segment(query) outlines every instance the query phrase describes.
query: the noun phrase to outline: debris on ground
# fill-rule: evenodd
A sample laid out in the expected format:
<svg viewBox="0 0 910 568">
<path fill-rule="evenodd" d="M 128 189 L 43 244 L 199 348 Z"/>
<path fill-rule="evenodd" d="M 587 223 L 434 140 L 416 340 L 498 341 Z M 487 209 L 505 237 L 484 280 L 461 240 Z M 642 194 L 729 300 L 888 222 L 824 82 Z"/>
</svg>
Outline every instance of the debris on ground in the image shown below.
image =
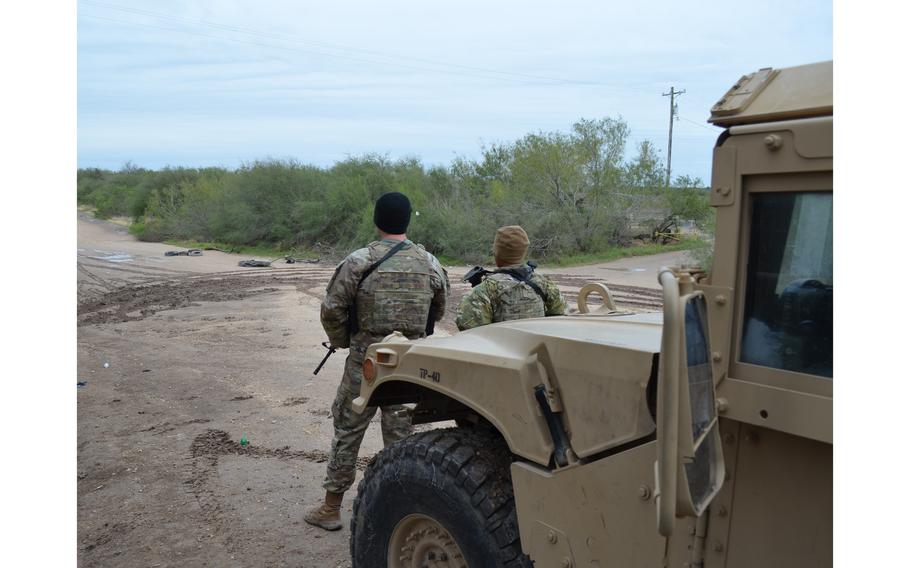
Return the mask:
<svg viewBox="0 0 910 568">
<path fill-rule="evenodd" d="M 204 250 L 219 251 L 217 252 L 230 253 L 239 252 L 239 249 L 235 247 L 232 247 L 227 250 L 220 248 L 219 248 L 212 246 L 206 246 L 202 248 Z"/>
<path fill-rule="evenodd" d="M 199 256 L 203 255 L 203 251 L 200 249 L 186 249 L 188 250 L 170 251 L 166 251 L 164 256 Z"/>
<path fill-rule="evenodd" d="M 267 261 L 263 260 L 256 260 L 252 259 L 239 261 L 238 265 L 242 267 L 270 267 L 275 262 L 283 258 L 286 264 L 294 264 L 298 263 L 305 264 L 317 264 L 320 262 L 320 258 L 312 259 L 301 259 L 290 256 L 284 256 Z"/>
<path fill-rule="evenodd" d="M 245 267 L 270 267 L 273 262 L 279 259 L 275 259 L 271 261 L 255 260 L 251 259 L 249 260 L 243 260 L 238 262 L 238 266 Z"/>
</svg>

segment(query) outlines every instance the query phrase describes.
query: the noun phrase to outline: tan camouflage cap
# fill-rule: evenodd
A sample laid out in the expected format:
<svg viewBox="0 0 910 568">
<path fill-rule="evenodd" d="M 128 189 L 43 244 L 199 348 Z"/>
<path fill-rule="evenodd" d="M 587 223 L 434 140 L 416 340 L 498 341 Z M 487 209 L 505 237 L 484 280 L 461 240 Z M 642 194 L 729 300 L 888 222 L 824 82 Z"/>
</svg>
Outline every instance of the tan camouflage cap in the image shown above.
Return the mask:
<svg viewBox="0 0 910 568">
<path fill-rule="evenodd" d="M 529 239 L 527 234 L 521 226 L 505 226 L 498 229 L 493 244 L 494 257 L 498 266 L 507 266 L 521 264 L 529 246 Z"/>
</svg>

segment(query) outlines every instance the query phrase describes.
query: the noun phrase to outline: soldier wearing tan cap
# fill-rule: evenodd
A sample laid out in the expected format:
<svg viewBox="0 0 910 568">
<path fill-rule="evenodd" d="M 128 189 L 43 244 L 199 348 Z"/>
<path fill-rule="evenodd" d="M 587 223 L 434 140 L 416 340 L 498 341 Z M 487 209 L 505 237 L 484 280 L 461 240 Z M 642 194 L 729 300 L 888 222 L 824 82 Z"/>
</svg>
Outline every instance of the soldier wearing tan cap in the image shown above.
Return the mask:
<svg viewBox="0 0 910 568">
<path fill-rule="evenodd" d="M 528 234 L 519 226 L 505 226 L 497 230 L 493 245 L 497 269 L 491 272 L 462 299 L 457 312 L 456 325 L 462 330 L 497 322 L 536 317 L 564 315 L 567 304 L 555 284 L 543 276 L 534 272 L 534 266 L 523 261 L 529 246 Z"/>
</svg>

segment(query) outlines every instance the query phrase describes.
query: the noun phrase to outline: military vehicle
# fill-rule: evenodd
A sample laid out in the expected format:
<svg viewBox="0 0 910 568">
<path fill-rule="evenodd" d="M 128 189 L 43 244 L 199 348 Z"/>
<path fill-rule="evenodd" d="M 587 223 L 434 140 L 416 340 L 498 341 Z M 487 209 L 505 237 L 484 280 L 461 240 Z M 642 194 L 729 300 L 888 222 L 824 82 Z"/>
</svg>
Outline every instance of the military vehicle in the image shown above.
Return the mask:
<svg viewBox="0 0 910 568">
<path fill-rule="evenodd" d="M 710 203 L 716 210 L 715 255 L 710 273 L 679 267 L 660 271 L 664 312 L 632 314 L 616 310 L 604 286 L 588 286 L 579 297 L 580 314 L 498 323 L 442 338 L 409 341 L 396 334 L 369 348 L 363 367 L 365 379 L 355 409 L 383 403 L 414 403 L 415 424 L 455 420 L 458 426 L 418 433 L 380 452 L 365 473 L 353 511 L 351 545 L 353 566 L 433 567 L 534 566 L 804 567 L 832 565 L 832 167 L 832 62 L 759 71 L 743 76 L 712 109 L 710 123 L 724 127 L 714 149 Z M 608 300 L 599 309 L 587 309 L 587 293 L 599 290 Z"/>
</svg>

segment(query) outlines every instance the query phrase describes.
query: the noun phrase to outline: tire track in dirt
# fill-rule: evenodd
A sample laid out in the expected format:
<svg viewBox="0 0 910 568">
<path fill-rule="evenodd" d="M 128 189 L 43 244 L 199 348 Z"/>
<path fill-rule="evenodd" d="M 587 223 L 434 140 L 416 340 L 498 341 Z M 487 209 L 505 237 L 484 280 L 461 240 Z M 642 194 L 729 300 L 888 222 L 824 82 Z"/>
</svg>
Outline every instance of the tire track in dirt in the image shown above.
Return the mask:
<svg viewBox="0 0 910 568">
<path fill-rule="evenodd" d="M 162 280 L 162 278 L 170 278 L 186 276 L 193 273 L 157 267 L 146 267 L 142 266 L 126 267 L 109 262 L 99 261 L 86 262 L 86 257 L 81 257 L 77 262 L 77 270 L 85 277 L 77 280 L 78 297 L 83 301 L 90 297 L 98 297 L 102 295 L 127 286 L 136 286 Z M 113 277 L 111 273 L 121 275 L 120 279 Z"/>
<path fill-rule="evenodd" d="M 319 276 L 298 271 L 294 274 L 275 274 L 227 275 L 220 273 L 198 276 L 152 280 L 119 287 L 96 296 L 84 298 L 77 306 L 77 325 L 112 323 L 141 320 L 163 310 L 176 309 L 193 305 L 197 302 L 242 300 L 253 295 L 276 292 L 280 290 L 279 286 L 293 285 L 301 292 L 313 295 L 309 290 L 323 281 Z"/>
<path fill-rule="evenodd" d="M 329 266 L 294 266 L 198 274 L 175 273 L 171 275 L 150 274 L 139 268 L 105 267 L 147 277 L 119 287 L 97 275 L 90 276 L 102 292 L 85 296 L 78 306 L 78 325 L 113 323 L 141 320 L 163 310 L 176 309 L 193 305 L 197 302 L 242 300 L 253 295 L 278 292 L 281 286 L 294 286 L 298 293 L 319 301 L 323 299 L 325 286 L 335 268 Z M 663 304 L 660 290 L 634 286 L 608 285 L 618 306 L 640 310 L 659 310 Z M 452 283 L 445 316 L 438 326 L 450 333 L 456 333 L 455 319 L 457 308 L 463 296 L 471 287 L 457 280 Z M 550 278 L 560 286 L 569 289 L 563 293 L 571 308 L 577 303 L 577 290 L 593 279 L 574 275 L 550 274 Z"/>
<path fill-rule="evenodd" d="M 555 274 L 550 276 L 559 286 L 579 289 L 588 283 L 597 281 L 602 282 L 608 287 L 618 307 L 625 307 L 643 310 L 661 310 L 663 303 L 661 290 L 636 286 L 612 284 L 593 278 Z M 572 307 L 577 303 L 578 291 L 563 292 L 568 302 Z"/>
<path fill-rule="evenodd" d="M 77 270 L 81 271 L 89 280 L 88 282 L 78 282 L 84 287 L 94 286 L 101 289 L 101 291 L 106 292 L 110 291 L 117 287 L 117 284 L 112 284 L 106 279 L 88 269 L 83 263 L 77 263 Z"/>
<path fill-rule="evenodd" d="M 648 311 L 661 310 L 663 303 L 661 290 L 636 286 L 611 284 L 604 282 L 610 290 L 616 303 L 619 308 L 630 308 L 642 311 Z M 572 290 L 562 292 L 570 309 L 575 308 L 577 303 L 578 292 L 586 283 L 603 281 L 597 278 L 571 275 L 555 274 L 546 274 L 548 278 L 562 288 L 568 288 Z M 449 320 L 453 323 L 450 332 L 454 334 L 457 330 L 454 325 L 458 305 L 463 297 L 471 288 L 468 284 L 459 281 L 451 283 L 450 289 L 451 293 L 450 300 L 447 306 L 445 321 Z M 597 299 L 593 295 L 589 300 L 589 304 L 594 305 Z"/>
<path fill-rule="evenodd" d="M 287 446 L 280 448 L 271 448 L 249 445 L 243 445 L 233 440 L 226 431 L 211 429 L 195 437 L 189 449 L 187 478 L 184 483 L 197 501 L 205 519 L 223 538 L 228 549 L 232 554 L 244 548 L 240 543 L 244 538 L 240 527 L 236 527 L 230 520 L 225 506 L 210 485 L 217 474 L 219 458 L 227 455 L 246 456 L 254 459 L 261 458 L 270 458 L 284 460 L 304 460 L 316 463 L 325 463 L 329 457 L 327 453 L 319 450 L 305 451 L 293 451 Z M 359 457 L 354 466 L 361 471 L 365 470 L 372 461 L 373 457 Z"/>
<path fill-rule="evenodd" d="M 132 265 L 132 267 L 128 267 L 121 264 L 116 264 L 99 260 L 88 261 L 83 259 L 78 261 L 78 264 L 83 265 L 89 268 L 95 268 L 119 272 L 139 274 L 147 277 L 157 273 L 161 273 L 161 275 L 170 275 L 181 276 L 193 274 L 193 272 L 146 265 Z"/>
</svg>

